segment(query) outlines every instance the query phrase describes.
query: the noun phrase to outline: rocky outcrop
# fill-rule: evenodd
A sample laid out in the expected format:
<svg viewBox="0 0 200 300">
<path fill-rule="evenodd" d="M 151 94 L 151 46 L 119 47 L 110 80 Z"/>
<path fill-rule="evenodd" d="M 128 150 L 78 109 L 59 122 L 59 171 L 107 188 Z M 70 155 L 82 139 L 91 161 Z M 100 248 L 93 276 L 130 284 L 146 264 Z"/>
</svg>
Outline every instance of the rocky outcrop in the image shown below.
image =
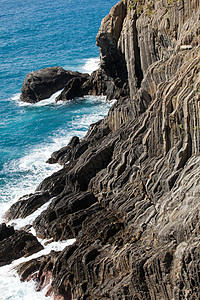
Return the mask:
<svg viewBox="0 0 200 300">
<path fill-rule="evenodd" d="M 129 96 L 128 74 L 127 69 L 124 53 L 122 53 L 117 45 L 119 41 L 121 31 L 123 27 L 123 22 L 125 21 L 127 8 L 123 3 L 119 3 L 111 9 L 110 14 L 102 20 L 101 26 L 96 39 L 97 45 L 100 49 L 100 65 L 99 69 L 91 74 L 91 82 L 90 87 L 89 94 L 98 95 L 106 95 L 108 99 L 118 99 Z"/>
<path fill-rule="evenodd" d="M 67 86 L 66 91 L 62 93 L 58 100 L 63 100 L 63 96 L 66 99 L 71 99 L 71 97 L 81 96 L 79 91 L 77 91 L 77 87 L 81 86 L 88 78 L 89 74 L 82 74 L 77 72 L 67 71 L 60 67 L 51 67 L 49 68 L 42 69 L 38 71 L 32 72 L 27 75 L 22 87 L 21 92 L 20 100 L 26 102 L 31 103 L 35 103 L 48 98 L 53 94 Z"/>
<path fill-rule="evenodd" d="M 76 243 L 60 252 L 56 259 L 46 257 L 41 265 L 38 261 L 38 282 L 49 270 L 52 281 L 51 288 L 55 295 L 59 295 L 66 299 L 172 299 L 199 299 L 200 274 L 200 243 L 199 234 L 200 206 L 199 202 L 200 184 L 199 178 L 200 166 L 200 106 L 200 44 L 199 2 L 195 0 L 175 1 L 124 1 L 119 2 L 102 22 L 96 41 L 100 47 L 101 61 L 99 70 L 92 75 L 100 78 L 94 82 L 94 93 L 108 93 L 109 98 L 117 96 L 118 100 L 104 119 L 92 125 L 84 138 L 69 145 L 52 155 L 50 162 L 63 161 L 63 169 L 43 181 L 37 189 L 37 193 L 49 193 L 53 198 L 48 208 L 37 217 L 33 225 L 38 236 L 58 240 L 76 237 Z M 101 75 L 108 80 L 100 80 Z"/>
<path fill-rule="evenodd" d="M 8 228 L 5 223 L 1 223 L 3 224 L 0 224 L 0 241 L 4 240 L 4 239 L 9 237 L 13 235 L 15 232 L 13 227 L 12 226 L 8 226 Z"/>
<path fill-rule="evenodd" d="M 43 249 L 43 247 L 33 235 L 24 231 L 15 231 L 13 227 L 7 227 L 4 223 L 0 225 L 0 266 L 2 266 L 10 263 L 14 260 L 19 258 L 23 256 L 28 256 L 39 251 Z"/>
<path fill-rule="evenodd" d="M 45 288 L 46 290 L 45 296 L 47 297 L 49 296 L 53 296 L 53 291 L 51 286 L 52 270 L 52 266 L 55 262 L 58 256 L 59 256 L 59 252 L 51 251 L 51 255 L 46 256 L 42 256 L 36 259 L 31 260 L 21 264 L 16 267 L 16 269 L 22 281 L 26 281 L 33 280 L 37 291 L 40 291 Z M 61 297 L 54 297 L 55 300 L 60 300 L 63 298 Z M 65 299 L 67 299 L 66 296 Z M 31 274 L 30 276 L 28 275 Z"/>
<path fill-rule="evenodd" d="M 56 101 L 64 101 L 72 99 L 76 97 L 81 97 L 85 95 L 105 95 L 108 100 L 113 99 L 118 99 L 127 97 L 129 93 L 128 73 L 125 56 L 118 45 L 120 41 L 120 35 L 127 12 L 127 5 L 121 4 L 112 8 L 110 13 L 102 22 L 101 27 L 97 36 L 97 44 L 100 48 L 100 59 L 101 61 L 99 69 L 93 72 L 90 77 L 88 74 L 83 74 L 76 72 L 67 71 L 60 67 L 55 67 L 47 68 L 37 71 L 28 74 L 24 82 L 20 99 L 25 102 L 35 103 L 47 98 L 57 91 L 64 89 L 59 96 L 57 96 Z M 141 77 L 137 80 L 141 81 Z"/>
<path fill-rule="evenodd" d="M 64 162 L 68 162 L 70 159 L 72 155 L 72 152 L 76 146 L 80 144 L 80 141 L 78 137 L 76 136 L 74 136 L 70 141 L 67 146 L 64 147 L 57 151 L 53 152 L 51 156 L 47 161 L 47 163 L 51 164 L 56 163 L 64 164 Z"/>
<path fill-rule="evenodd" d="M 83 97 L 83 96 L 88 94 L 89 88 L 89 77 L 82 74 L 78 77 L 79 76 L 74 77 L 71 79 L 69 81 L 65 86 L 64 90 L 61 93 L 56 99 L 56 102 L 60 101 L 64 101 L 72 99 L 76 97 Z"/>
<path fill-rule="evenodd" d="M 23 218 L 24 218 L 34 212 L 38 208 L 44 204 L 49 200 L 50 200 L 51 196 L 49 193 L 50 192 L 36 192 L 33 194 L 29 194 L 22 197 L 17 201 L 19 202 L 14 203 L 5 214 L 5 216 L 8 221 L 12 219 Z"/>
</svg>

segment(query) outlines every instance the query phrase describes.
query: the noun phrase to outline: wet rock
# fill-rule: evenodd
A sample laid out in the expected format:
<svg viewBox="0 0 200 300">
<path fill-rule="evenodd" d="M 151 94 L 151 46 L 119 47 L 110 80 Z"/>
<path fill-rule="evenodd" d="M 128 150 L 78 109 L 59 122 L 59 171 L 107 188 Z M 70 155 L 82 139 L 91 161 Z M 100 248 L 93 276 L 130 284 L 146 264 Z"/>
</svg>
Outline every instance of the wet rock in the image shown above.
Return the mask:
<svg viewBox="0 0 200 300">
<path fill-rule="evenodd" d="M 14 260 L 19 258 L 23 256 L 27 257 L 43 249 L 43 247 L 32 234 L 28 233 L 24 231 L 14 231 L 14 233 L 8 237 L 7 237 L 0 241 L 0 266 L 2 266 L 10 263 Z"/>
<path fill-rule="evenodd" d="M 36 259 L 29 260 L 28 262 L 24 262 L 20 264 L 15 268 L 20 276 L 20 280 L 25 281 L 33 280 L 37 282 L 38 280 L 37 281 L 40 265 L 46 261 L 47 259 L 47 257 L 42 256 Z"/>
<path fill-rule="evenodd" d="M 32 72 L 27 75 L 24 82 L 22 87 L 21 92 L 20 100 L 26 102 L 31 103 L 35 103 L 48 98 L 53 94 L 58 91 L 64 88 L 67 84 L 72 87 L 70 88 L 71 96 L 75 97 L 75 91 L 77 91 L 77 84 L 75 85 L 79 81 L 83 83 L 88 77 L 88 74 L 83 74 L 76 72 L 67 71 L 60 67 L 54 66 L 56 67 L 45 68 L 38 71 Z M 74 90 L 74 92 L 71 91 Z"/>
<path fill-rule="evenodd" d="M 53 291 L 51 286 L 52 278 L 52 271 L 55 264 L 56 260 L 59 255 L 59 252 L 51 251 L 49 255 L 43 256 L 40 257 L 20 264 L 15 268 L 17 271 L 22 281 L 28 281 L 33 280 L 35 283 L 36 290 L 39 291 L 45 289 L 46 293 L 45 295 L 46 297 L 51 296 L 53 295 Z"/>
<path fill-rule="evenodd" d="M 76 97 L 83 97 L 83 96 L 88 94 L 89 90 L 89 78 L 88 74 L 85 75 L 81 74 L 81 75 L 77 77 L 73 77 L 73 78 L 69 80 L 61 94 L 56 98 L 56 102 L 60 101 L 64 101 L 72 99 Z"/>
<path fill-rule="evenodd" d="M 79 143 L 80 142 L 78 137 L 74 136 L 70 141 L 67 146 L 64 147 L 57 151 L 53 152 L 51 156 L 47 161 L 47 163 L 51 164 L 63 161 L 64 158 L 66 162 L 70 160 L 72 151 L 73 151 L 73 148 L 77 146 Z"/>
<path fill-rule="evenodd" d="M 4 240 L 4 239 L 9 237 L 13 235 L 15 233 L 14 228 L 13 226 L 7 226 L 5 225 L 7 224 L 3 223 L 1 224 L 0 225 L 0 241 Z"/>
<path fill-rule="evenodd" d="M 6 220 L 10 221 L 8 220 L 19 218 L 24 218 L 31 214 L 41 206 L 47 202 L 51 197 L 49 193 L 47 192 L 37 192 L 34 194 L 26 195 L 20 198 L 19 201 L 13 204 L 6 213 Z"/>
</svg>

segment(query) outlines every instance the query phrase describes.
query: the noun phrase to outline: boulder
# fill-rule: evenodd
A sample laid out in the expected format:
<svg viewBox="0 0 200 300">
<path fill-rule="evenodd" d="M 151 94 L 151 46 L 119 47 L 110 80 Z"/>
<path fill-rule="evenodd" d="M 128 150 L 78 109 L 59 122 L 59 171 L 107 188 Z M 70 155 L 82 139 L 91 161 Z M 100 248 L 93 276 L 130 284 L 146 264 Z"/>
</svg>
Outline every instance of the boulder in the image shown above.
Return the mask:
<svg viewBox="0 0 200 300">
<path fill-rule="evenodd" d="M 76 81 L 81 81 L 88 78 L 88 74 L 82 74 L 78 72 L 66 71 L 61 67 L 55 66 L 53 67 L 45 68 L 40 70 L 29 73 L 26 77 L 22 87 L 21 92 L 20 100 L 24 102 L 35 103 L 48 98 L 53 94 L 58 91 L 64 88 L 67 84 L 72 78 L 76 78 Z"/>
<path fill-rule="evenodd" d="M 4 233 L 5 231 L 4 237 L 0 242 L 0 266 L 2 266 L 10 263 L 14 260 L 19 258 L 23 256 L 29 256 L 43 249 L 43 246 L 38 242 L 37 238 L 30 233 L 20 230 L 21 231 L 16 231 L 11 227 L 6 227 L 5 224 L 1 224 L 1 229 L 4 228 Z"/>
</svg>

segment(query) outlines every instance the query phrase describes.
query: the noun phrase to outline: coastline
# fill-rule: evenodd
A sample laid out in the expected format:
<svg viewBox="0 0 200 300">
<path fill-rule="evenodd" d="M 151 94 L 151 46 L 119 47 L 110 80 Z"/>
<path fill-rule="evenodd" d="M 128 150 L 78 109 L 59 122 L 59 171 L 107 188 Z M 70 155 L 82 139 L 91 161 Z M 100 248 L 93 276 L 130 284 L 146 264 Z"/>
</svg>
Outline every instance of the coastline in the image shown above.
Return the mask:
<svg viewBox="0 0 200 300">
<path fill-rule="evenodd" d="M 183 299 L 189 295 L 191 299 L 198 299 L 199 295 L 199 205 L 198 197 L 200 189 L 198 176 L 200 167 L 199 152 L 199 99 L 200 95 L 199 58 L 199 2 L 187 0 L 191 7 L 190 13 L 180 10 L 180 20 L 172 18 L 179 9 L 179 3 L 154 3 L 150 7 L 148 2 L 141 3 L 142 9 L 131 1 L 120 1 L 111 10 L 110 14 L 103 19 L 97 38 L 97 43 L 100 48 L 100 65 L 97 71 L 90 75 L 89 92 L 95 96 L 103 94 L 109 99 L 118 99 L 103 119 L 91 125 L 86 135 L 74 144 L 70 141 L 65 149 L 62 169 L 43 180 L 35 193 L 10 208 L 9 217 L 27 216 L 41 204 L 52 198 L 50 205 L 34 220 L 33 225 L 38 238 L 59 241 L 75 238 L 76 242 L 59 253 L 51 253 L 40 261 L 33 260 L 30 264 L 23 264 L 18 270 L 23 279 L 33 275 L 31 269 L 37 270 L 38 290 L 44 288 L 43 281 L 51 276 L 51 285 L 47 294 L 63 299 L 136 299 Z M 183 49 L 185 41 L 192 46 Z M 194 36 L 189 33 L 195 27 Z M 179 20 L 183 28 L 178 27 Z"/>
</svg>

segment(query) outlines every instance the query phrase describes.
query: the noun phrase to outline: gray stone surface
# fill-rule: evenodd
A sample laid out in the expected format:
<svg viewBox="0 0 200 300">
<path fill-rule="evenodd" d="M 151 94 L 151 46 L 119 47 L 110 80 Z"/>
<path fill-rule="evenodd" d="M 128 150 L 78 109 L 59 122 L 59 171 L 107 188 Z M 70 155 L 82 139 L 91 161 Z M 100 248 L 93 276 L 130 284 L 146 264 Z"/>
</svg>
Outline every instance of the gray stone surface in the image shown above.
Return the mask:
<svg viewBox="0 0 200 300">
<path fill-rule="evenodd" d="M 65 100 L 68 99 L 72 99 L 73 97 L 80 96 L 78 92 L 76 95 L 77 85 L 72 85 L 72 82 L 80 82 L 80 87 L 88 78 L 88 74 L 83 74 L 76 72 L 67 71 L 60 67 L 55 66 L 53 67 L 45 68 L 40 70 L 29 73 L 26 77 L 22 87 L 21 92 L 20 100 L 24 102 L 32 103 L 36 103 L 40 101 L 48 98 L 56 92 L 63 89 L 67 84 L 68 88 L 67 93 L 69 96 L 65 96 Z M 57 100 L 63 100 L 61 96 Z"/>
<path fill-rule="evenodd" d="M 43 249 L 43 246 L 38 242 L 37 238 L 30 233 L 21 230 L 19 231 L 15 231 L 13 227 L 8 227 L 4 225 L 6 224 L 1 224 L 1 238 L 3 234 L 3 237 L 0 241 L 0 266 L 7 265 L 5 264 L 10 264 L 13 260 L 17 259 L 23 256 L 28 256 L 39 251 Z"/>
</svg>

